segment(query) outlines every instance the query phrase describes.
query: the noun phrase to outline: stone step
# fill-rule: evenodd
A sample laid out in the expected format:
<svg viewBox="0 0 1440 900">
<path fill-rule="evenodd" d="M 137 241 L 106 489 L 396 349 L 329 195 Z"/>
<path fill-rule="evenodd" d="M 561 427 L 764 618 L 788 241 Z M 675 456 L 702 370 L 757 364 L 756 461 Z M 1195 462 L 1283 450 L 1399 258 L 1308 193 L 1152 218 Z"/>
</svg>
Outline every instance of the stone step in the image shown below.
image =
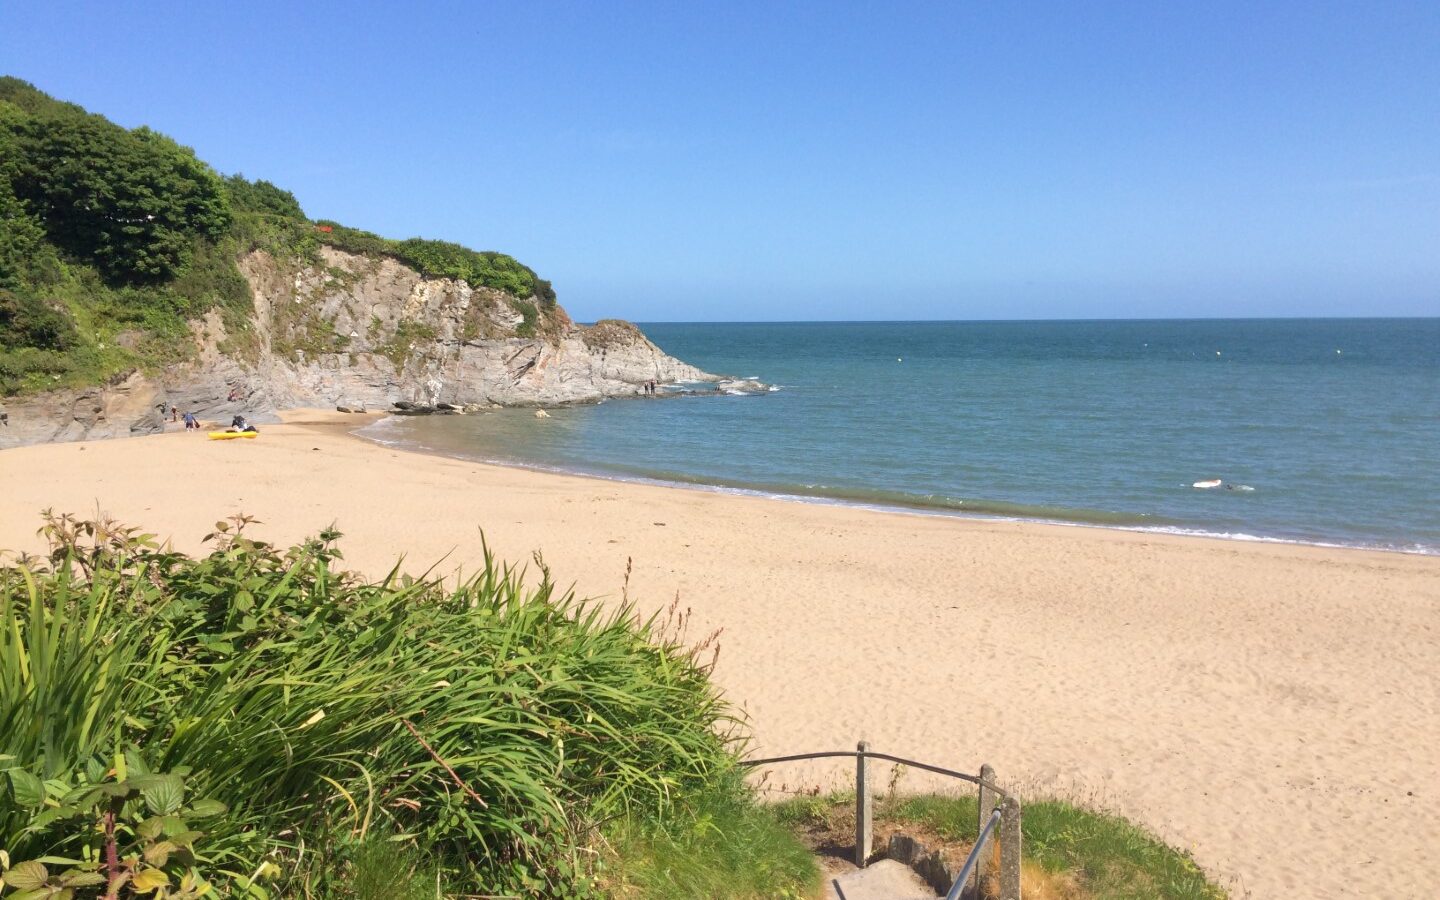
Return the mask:
<svg viewBox="0 0 1440 900">
<path fill-rule="evenodd" d="M 939 896 L 911 869 L 902 863 L 892 860 L 880 860 L 864 868 L 829 877 L 825 886 L 825 900 L 934 900 Z"/>
</svg>

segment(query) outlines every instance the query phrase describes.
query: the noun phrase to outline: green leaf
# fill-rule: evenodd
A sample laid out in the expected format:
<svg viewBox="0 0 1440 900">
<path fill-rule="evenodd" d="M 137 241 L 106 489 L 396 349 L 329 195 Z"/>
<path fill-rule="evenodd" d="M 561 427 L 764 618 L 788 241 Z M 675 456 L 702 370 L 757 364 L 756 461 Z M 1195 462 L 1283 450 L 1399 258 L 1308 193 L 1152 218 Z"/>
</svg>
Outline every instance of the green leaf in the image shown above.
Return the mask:
<svg viewBox="0 0 1440 900">
<path fill-rule="evenodd" d="M 148 893 L 169 884 L 169 877 L 164 871 L 157 869 L 147 869 L 135 875 L 130 884 L 137 893 Z"/>
<path fill-rule="evenodd" d="M 228 807 L 224 803 L 211 799 L 201 799 L 193 802 L 186 812 L 190 817 L 202 818 L 221 815 L 228 811 Z"/>
<path fill-rule="evenodd" d="M 63 806 L 42 811 L 32 818 L 25 830 L 32 833 L 42 830 L 53 822 L 61 819 L 68 818 L 78 815 L 81 811 L 77 808 Z"/>
<path fill-rule="evenodd" d="M 62 885 L 68 887 L 83 887 L 104 884 L 106 880 L 105 876 L 97 872 L 71 871 L 61 875 L 59 880 Z"/>
<path fill-rule="evenodd" d="M 204 836 L 203 832 L 192 830 L 188 830 L 168 836 L 168 840 L 173 843 L 178 847 L 183 847 L 187 848 L 192 846 L 194 842 Z"/>
<path fill-rule="evenodd" d="M 161 817 L 162 827 L 162 833 L 167 837 L 177 834 L 183 833 L 189 830 L 187 823 L 181 817 L 168 815 Z"/>
<path fill-rule="evenodd" d="M 159 816 L 152 816 L 142 821 L 136 828 L 137 833 L 142 839 L 149 840 L 153 840 L 160 836 L 163 829 L 163 818 Z"/>
<path fill-rule="evenodd" d="M 169 815 L 179 810 L 184 800 L 184 787 L 182 778 L 175 775 L 158 776 L 151 785 L 140 790 L 150 811 L 162 815 Z"/>
<path fill-rule="evenodd" d="M 152 845 L 144 850 L 143 856 L 146 862 L 153 866 L 162 867 L 168 862 L 171 854 L 180 848 L 172 841 L 166 840 Z"/>
<path fill-rule="evenodd" d="M 16 768 L 9 773 L 12 786 L 16 801 L 21 807 L 34 809 L 43 806 L 46 796 L 45 788 L 41 780 L 28 772 Z"/>
<path fill-rule="evenodd" d="M 152 771 L 135 750 L 129 750 L 124 753 L 124 758 L 128 771 L 128 777 L 149 775 Z"/>
<path fill-rule="evenodd" d="M 4 876 L 6 884 L 21 891 L 38 889 L 43 887 L 47 884 L 49 877 L 49 872 L 43 864 L 37 861 L 26 861 L 18 864 L 9 869 Z"/>
</svg>

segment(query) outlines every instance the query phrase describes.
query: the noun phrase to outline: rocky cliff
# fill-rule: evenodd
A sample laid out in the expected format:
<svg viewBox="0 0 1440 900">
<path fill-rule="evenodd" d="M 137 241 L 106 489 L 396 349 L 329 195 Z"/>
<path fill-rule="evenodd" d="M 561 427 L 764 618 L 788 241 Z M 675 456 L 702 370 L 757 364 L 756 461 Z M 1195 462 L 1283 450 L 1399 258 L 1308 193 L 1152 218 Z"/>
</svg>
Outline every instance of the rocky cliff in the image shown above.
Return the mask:
<svg viewBox="0 0 1440 900">
<path fill-rule="evenodd" d="M 207 420 L 226 422 L 238 412 L 258 422 L 273 421 L 279 409 L 344 405 L 385 411 L 398 403 L 442 408 L 481 405 L 560 405 L 642 393 L 645 383 L 716 382 L 720 379 L 668 356 L 629 323 L 607 320 L 588 327 L 574 324 L 560 307 L 449 279 L 430 279 L 388 257 L 373 258 L 321 247 L 317 261 L 299 265 L 256 250 L 239 262 L 254 299 L 254 315 L 239 328 L 227 329 L 216 312 L 192 324 L 194 360 L 153 375 L 133 373 L 114 384 L 81 391 L 53 392 L 2 401 L 8 423 L 0 426 L 0 447 L 55 441 L 94 439 L 157 432 L 165 427 L 159 411 L 172 405 Z"/>
</svg>

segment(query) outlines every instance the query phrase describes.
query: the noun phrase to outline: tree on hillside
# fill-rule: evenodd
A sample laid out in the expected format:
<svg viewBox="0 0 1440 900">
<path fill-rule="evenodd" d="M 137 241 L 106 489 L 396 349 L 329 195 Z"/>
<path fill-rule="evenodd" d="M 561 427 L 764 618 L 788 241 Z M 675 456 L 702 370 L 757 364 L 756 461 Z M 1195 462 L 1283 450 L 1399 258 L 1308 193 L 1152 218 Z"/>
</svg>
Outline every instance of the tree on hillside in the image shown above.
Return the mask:
<svg viewBox="0 0 1440 900">
<path fill-rule="evenodd" d="M 188 149 L 145 127 L 129 131 L 95 115 L 84 114 L 59 105 L 32 115 L 0 115 L 16 157 L 6 166 L 13 193 L 43 225 L 50 240 L 67 253 L 94 264 L 105 277 L 115 283 L 154 283 L 172 278 L 185 263 L 195 237 L 218 238 L 228 226 L 229 213 L 220 178 Z"/>
<path fill-rule="evenodd" d="M 306 217 L 299 203 L 293 194 L 265 180 L 248 181 L 242 174 L 235 174 L 225 178 L 224 182 L 232 210 L 236 212 L 253 212 L 304 221 Z"/>
</svg>

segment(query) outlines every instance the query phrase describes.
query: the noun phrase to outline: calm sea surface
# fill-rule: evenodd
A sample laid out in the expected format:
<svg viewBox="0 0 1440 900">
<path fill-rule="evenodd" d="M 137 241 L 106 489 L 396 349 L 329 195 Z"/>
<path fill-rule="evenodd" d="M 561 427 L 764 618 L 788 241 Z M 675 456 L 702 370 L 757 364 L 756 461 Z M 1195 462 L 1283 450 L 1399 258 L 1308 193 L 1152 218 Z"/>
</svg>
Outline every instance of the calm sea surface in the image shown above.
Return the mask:
<svg viewBox="0 0 1440 900">
<path fill-rule="evenodd" d="M 781 389 L 764 395 L 621 400 L 557 411 L 545 421 L 522 409 L 465 417 L 392 418 L 364 432 L 388 443 L 468 458 L 880 506 L 1222 535 L 1440 552 L 1440 319 L 722 324 L 647 324 L 643 330 L 666 351 L 711 372 L 761 379 Z M 1254 490 L 1198 490 L 1191 483 L 1213 477 Z"/>
</svg>

